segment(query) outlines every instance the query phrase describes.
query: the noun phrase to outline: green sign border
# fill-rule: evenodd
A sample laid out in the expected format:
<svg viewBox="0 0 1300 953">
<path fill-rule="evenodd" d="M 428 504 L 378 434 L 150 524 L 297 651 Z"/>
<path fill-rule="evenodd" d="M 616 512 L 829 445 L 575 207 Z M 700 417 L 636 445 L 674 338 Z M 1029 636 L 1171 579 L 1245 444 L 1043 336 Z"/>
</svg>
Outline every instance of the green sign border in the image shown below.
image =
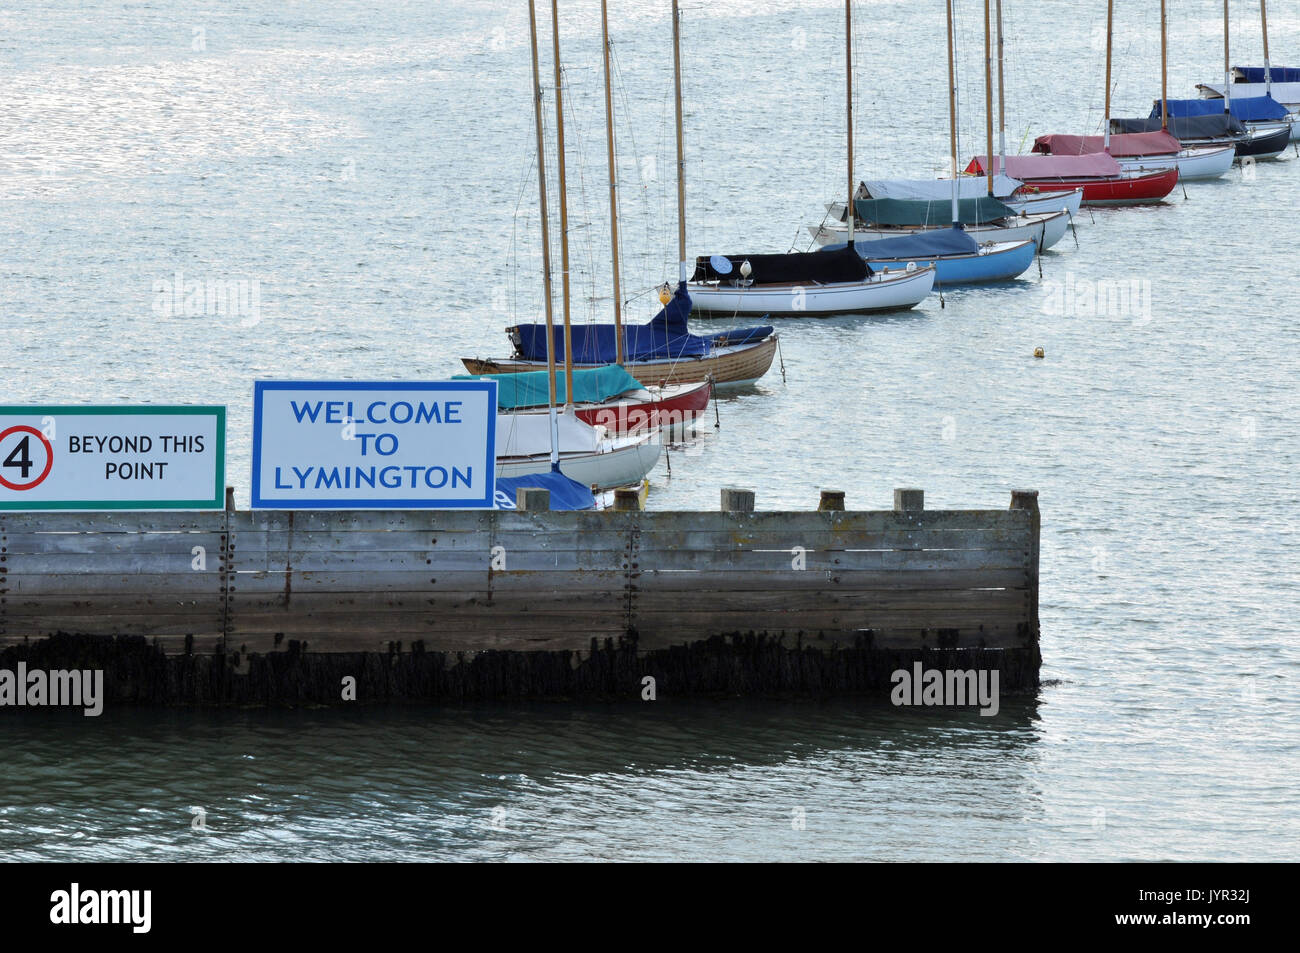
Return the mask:
<svg viewBox="0 0 1300 953">
<path fill-rule="evenodd" d="M 226 405 L 0 405 L 0 415 L 54 415 L 119 416 L 128 415 L 173 416 L 182 415 L 217 416 L 217 453 L 215 482 L 212 499 L 180 500 L 117 500 L 105 501 L 95 500 L 61 501 L 29 503 L 0 501 L 0 512 L 71 510 L 89 511 L 106 510 L 221 510 L 225 508 Z"/>
</svg>

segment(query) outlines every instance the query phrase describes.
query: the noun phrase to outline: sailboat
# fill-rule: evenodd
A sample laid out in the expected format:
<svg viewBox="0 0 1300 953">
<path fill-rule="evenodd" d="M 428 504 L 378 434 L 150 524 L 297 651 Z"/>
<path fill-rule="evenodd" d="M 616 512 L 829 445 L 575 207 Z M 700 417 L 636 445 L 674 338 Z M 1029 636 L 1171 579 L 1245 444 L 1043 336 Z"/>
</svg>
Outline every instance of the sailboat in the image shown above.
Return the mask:
<svg viewBox="0 0 1300 953">
<path fill-rule="evenodd" d="M 1290 133 L 1291 142 L 1300 140 L 1300 122 L 1295 121 L 1300 115 L 1300 69 L 1270 66 L 1266 0 L 1260 0 L 1264 63 L 1264 67 L 1230 67 L 1223 85 L 1201 84 L 1197 87 L 1204 99 L 1222 99 L 1228 97 L 1246 98 L 1265 96 L 1281 104 L 1289 111 L 1292 122 Z M 1225 59 L 1227 59 L 1226 15 L 1227 11 L 1225 0 Z"/>
<path fill-rule="evenodd" d="M 624 367 L 626 340 L 622 332 L 616 153 L 614 135 L 607 0 L 602 0 L 602 27 L 604 63 L 607 147 L 609 179 L 615 346 L 614 364 L 573 370 L 572 361 L 566 359 L 566 374 L 562 383 L 564 402 L 579 420 L 604 427 L 610 434 L 623 435 L 677 425 L 689 425 L 706 410 L 713 390 L 711 380 L 648 386 L 630 375 Z M 488 375 L 498 380 L 498 406 L 500 411 L 520 413 L 543 413 L 553 388 L 544 370 Z M 566 356 L 573 352 L 572 327 L 560 342 Z M 566 267 L 566 305 L 567 309 L 567 271 Z"/>
<path fill-rule="evenodd" d="M 1113 152 L 1110 124 L 1113 33 L 1113 0 L 1107 0 L 1106 54 L 1103 135 L 1099 137 L 1042 135 L 1036 142 L 1034 152 L 1028 157 L 1006 157 L 1007 173 L 1028 182 L 1058 181 L 1084 188 L 1084 205 L 1130 205 L 1161 201 L 1173 190 L 1179 180 L 1179 170 L 1176 158 L 1181 149 L 1178 140 L 1166 133 L 1154 133 L 1117 143 Z M 1138 165 L 1127 169 L 1119 159 L 1132 159 L 1143 155 L 1168 156 L 1172 161 L 1153 169 Z M 986 157 L 975 157 L 970 168 L 987 167 Z M 1071 172 L 1067 161 L 1078 167 Z M 1135 154 L 1123 156 L 1125 151 Z"/>
<path fill-rule="evenodd" d="M 959 195 L 955 68 L 951 0 L 948 0 L 948 56 L 950 92 L 951 196 L 951 226 L 935 230 L 923 230 L 896 238 L 885 238 L 859 244 L 858 251 L 874 268 L 887 270 L 918 265 L 935 266 L 938 280 L 946 285 L 964 284 L 1015 279 L 1030 267 L 1045 231 L 1045 224 L 1038 234 L 1022 240 L 1001 240 L 982 243 L 964 228 L 963 205 Z M 990 36 L 986 28 L 986 129 L 990 148 L 992 141 L 992 89 Z M 873 220 L 869 209 L 881 205 L 881 200 L 855 200 L 855 211 L 866 223 Z M 991 171 L 987 178 L 987 201 L 993 201 L 994 181 Z M 999 214 L 997 224 L 1002 225 L 1016 216 L 1007 209 L 1008 215 Z M 978 207 L 986 199 L 969 200 Z M 990 7 L 985 1 L 986 27 Z M 825 250 L 837 250 L 842 246 L 828 245 Z"/>
<path fill-rule="evenodd" d="M 718 255 L 698 257 L 689 288 L 698 311 L 719 315 L 774 314 L 798 317 L 903 310 L 919 304 L 932 291 L 937 273 L 932 265 L 920 266 L 912 261 L 897 272 L 874 271 L 855 249 L 854 216 L 849 214 L 846 246 L 841 251 L 751 255 Z M 852 60 L 852 0 L 845 0 L 847 100 L 848 194 L 851 199 L 853 188 Z M 677 105 L 679 160 L 681 153 L 681 122 L 679 33 L 676 23 L 678 0 L 673 0 L 675 66 L 678 70 Z"/>
<path fill-rule="evenodd" d="M 591 425 L 602 427 L 610 434 L 623 435 L 692 425 L 707 409 L 713 388 L 708 381 L 647 388 L 617 363 L 603 367 L 573 370 L 574 397 L 570 403 L 566 391 L 556 398 L 572 404 L 573 416 Z M 493 375 L 460 375 L 454 379 L 492 379 L 498 382 L 498 410 L 504 413 L 546 413 L 548 390 L 546 371 Z M 559 384 L 563 389 L 566 379 L 561 378 Z"/>
<path fill-rule="evenodd" d="M 1231 168 L 1236 152 L 1235 143 L 1188 147 L 1168 131 L 1167 110 L 1161 109 L 1161 125 L 1158 130 L 1131 132 L 1116 132 L 1108 115 L 1105 136 L 1048 135 L 1037 137 L 1032 152 L 1053 155 L 1078 155 L 1103 151 L 1115 157 L 1125 171 L 1157 171 L 1177 168 L 1180 180 L 1206 180 L 1220 177 Z M 1165 0 L 1161 0 L 1161 103 L 1167 102 L 1167 21 Z"/>
<path fill-rule="evenodd" d="M 771 326 L 752 327 L 707 335 L 691 334 L 687 321 L 693 306 L 686 288 L 684 197 L 684 164 L 682 160 L 679 56 L 675 56 L 675 74 L 678 109 L 678 182 L 680 282 L 676 290 L 660 289 L 661 311 L 645 325 L 626 325 L 622 317 L 618 279 L 617 210 L 614 187 L 615 170 L 608 52 L 609 46 L 606 4 L 602 1 L 602 23 L 605 52 L 606 103 L 611 185 L 611 232 L 614 249 L 615 319 L 613 325 L 589 324 L 567 330 L 560 338 L 552 324 L 520 324 L 506 329 L 515 353 L 508 359 L 463 358 L 463 363 L 472 375 L 496 375 L 538 371 L 557 350 L 574 369 L 595 369 L 616 362 L 647 389 L 708 381 L 712 386 L 748 384 L 762 377 L 769 369 L 778 349 L 778 338 Z M 677 7 L 674 0 L 674 44 L 678 34 Z"/>
<path fill-rule="evenodd" d="M 557 481 L 564 477 L 584 487 L 602 490 L 641 483 L 658 461 L 662 448 L 649 432 L 611 439 L 602 427 L 595 427 L 576 416 L 572 362 L 566 349 L 565 368 L 565 399 L 563 412 L 557 411 L 555 337 L 550 333 L 546 358 L 546 406 L 544 414 L 498 414 L 496 436 L 496 477 L 509 481 L 525 476 Z M 538 154 L 539 205 L 541 220 L 546 324 L 548 331 L 554 331 L 546 173 L 535 6 L 535 0 L 529 0 L 534 106 Z M 557 0 L 552 0 L 561 231 L 567 231 L 567 213 Z M 571 337 L 567 234 L 561 234 L 563 281 L 564 339 Z"/>
<path fill-rule="evenodd" d="M 950 170 L 949 178 L 923 179 L 870 179 L 860 182 L 855 195 L 855 199 L 891 199 L 933 202 L 947 200 L 955 179 L 960 200 L 990 196 L 997 199 L 1018 216 L 1066 212 L 1072 220 L 1081 208 L 1083 189 L 1053 191 L 1025 184 L 1004 174 L 995 161 L 992 189 L 988 190 L 983 177 Z M 1006 155 L 1004 51 L 1001 0 L 996 0 L 997 62 L 999 157 Z M 825 245 L 842 241 L 842 228 L 831 224 L 810 229 L 816 242 Z M 830 223 L 844 223 L 847 217 L 847 206 L 841 201 L 826 205 Z M 1058 231 L 1055 224 L 1049 229 L 1039 230 L 1040 234 Z M 988 31 L 986 31 L 986 61 L 988 57 Z M 1058 229 L 1063 236 L 1065 229 L 1063 221 Z M 941 270 L 939 280 L 947 280 Z"/>
<path fill-rule="evenodd" d="M 1079 213 L 1083 190 L 1052 192 L 1029 189 L 1023 182 L 999 173 L 994 175 L 993 196 L 1018 215 L 1066 212 L 1072 217 Z M 872 179 L 860 181 L 855 195 L 855 199 L 894 199 L 918 201 L 944 201 L 950 193 L 953 179 L 949 178 L 937 179 Z M 983 176 L 968 175 L 963 172 L 956 180 L 960 199 L 984 197 L 988 191 Z M 837 201 L 826 205 L 829 220 L 843 223 L 846 219 L 846 204 Z"/>
<path fill-rule="evenodd" d="M 983 197 L 958 199 L 956 210 L 951 212 L 952 200 L 857 199 L 854 204 L 858 220 L 863 222 L 855 236 L 865 243 L 951 230 L 955 223 L 979 242 L 1019 242 L 1032 240 L 1043 250 L 1051 249 L 1065 234 L 1070 221 L 1067 212 L 1017 214 L 1011 207 L 996 199 Z M 847 231 L 830 223 L 808 228 L 816 244 L 836 248 L 845 238 Z M 867 248 L 862 253 L 871 259 L 874 250 Z M 954 180 L 947 180 L 950 190 Z"/>
</svg>

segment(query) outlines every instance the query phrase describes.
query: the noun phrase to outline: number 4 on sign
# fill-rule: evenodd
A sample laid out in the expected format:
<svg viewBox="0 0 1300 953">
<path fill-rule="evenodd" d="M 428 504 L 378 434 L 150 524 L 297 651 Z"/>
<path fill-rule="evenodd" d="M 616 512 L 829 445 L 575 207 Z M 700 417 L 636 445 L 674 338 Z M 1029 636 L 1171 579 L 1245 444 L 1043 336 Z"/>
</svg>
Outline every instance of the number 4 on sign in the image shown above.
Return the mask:
<svg viewBox="0 0 1300 953">
<path fill-rule="evenodd" d="M 0 485 L 18 491 L 28 490 L 40 484 L 49 474 L 53 461 L 53 451 L 49 440 L 36 428 L 25 425 L 15 425 L 0 433 Z M 43 465 L 40 458 L 40 452 L 44 453 Z M 33 450 L 38 447 L 38 452 L 34 457 Z"/>
<path fill-rule="evenodd" d="M 3 466 L 9 468 L 17 468 L 21 470 L 21 479 L 26 481 L 33 466 L 29 451 L 30 443 L 30 436 L 24 434 L 3 462 Z"/>
</svg>

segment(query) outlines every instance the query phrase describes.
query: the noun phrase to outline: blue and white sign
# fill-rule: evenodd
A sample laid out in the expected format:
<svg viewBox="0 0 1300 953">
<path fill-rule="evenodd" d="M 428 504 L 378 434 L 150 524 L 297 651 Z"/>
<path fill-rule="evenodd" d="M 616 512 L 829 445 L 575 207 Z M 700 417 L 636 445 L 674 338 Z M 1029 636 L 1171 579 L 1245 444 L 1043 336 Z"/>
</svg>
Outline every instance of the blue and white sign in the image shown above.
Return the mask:
<svg viewBox="0 0 1300 953">
<path fill-rule="evenodd" d="M 497 382 L 476 380 L 449 382 L 321 382 L 255 381 L 251 507 L 266 509 L 365 508 L 494 508 Z"/>
</svg>

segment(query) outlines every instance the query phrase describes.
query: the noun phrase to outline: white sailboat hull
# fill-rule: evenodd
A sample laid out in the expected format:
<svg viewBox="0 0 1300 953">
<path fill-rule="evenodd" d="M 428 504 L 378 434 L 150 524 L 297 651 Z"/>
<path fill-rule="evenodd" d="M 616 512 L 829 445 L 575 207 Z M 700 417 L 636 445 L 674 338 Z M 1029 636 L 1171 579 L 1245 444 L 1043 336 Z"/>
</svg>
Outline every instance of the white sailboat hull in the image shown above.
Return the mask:
<svg viewBox="0 0 1300 953">
<path fill-rule="evenodd" d="M 1045 192 L 1038 194 L 1022 192 L 1023 198 L 1009 198 L 1000 200 L 1018 214 L 1030 215 L 1066 212 L 1071 217 L 1077 216 L 1080 210 L 1083 197 L 1083 189 L 1075 189 L 1067 191 Z"/>
<path fill-rule="evenodd" d="M 988 242 L 1010 242 L 1030 240 L 1038 242 L 1041 249 L 1049 249 L 1063 237 L 1068 226 L 1070 216 L 1065 211 L 1036 215 L 1018 216 L 1013 225 L 992 224 L 963 226 L 965 232 L 981 244 Z M 863 226 L 855 227 L 855 239 L 859 241 L 872 241 L 929 231 L 946 229 L 952 226 L 946 222 L 928 226 L 887 226 L 883 227 Z M 846 242 L 847 228 L 833 224 L 809 228 L 815 242 L 820 246 Z"/>
<path fill-rule="evenodd" d="M 759 285 L 744 287 L 712 282 L 687 285 L 696 312 L 721 316 L 770 314 L 791 317 L 811 317 L 835 314 L 865 313 L 908 309 L 920 303 L 932 291 L 936 271 L 931 267 L 900 274 L 877 275 L 866 281 L 819 284 Z"/>
<path fill-rule="evenodd" d="M 605 442 L 600 449 L 594 452 L 561 453 L 559 463 L 560 471 L 575 481 L 599 491 L 639 484 L 657 465 L 662 449 L 656 434 L 647 434 L 637 437 Z M 496 476 L 509 478 L 550 472 L 549 453 L 520 457 L 498 457 L 496 463 Z"/>
<path fill-rule="evenodd" d="M 1167 170 L 1177 165 L 1180 180 L 1207 180 L 1220 177 L 1231 169 L 1237 151 L 1234 146 L 1186 149 L 1175 155 L 1150 156 L 1118 160 L 1124 171 L 1145 173 Z"/>
</svg>

